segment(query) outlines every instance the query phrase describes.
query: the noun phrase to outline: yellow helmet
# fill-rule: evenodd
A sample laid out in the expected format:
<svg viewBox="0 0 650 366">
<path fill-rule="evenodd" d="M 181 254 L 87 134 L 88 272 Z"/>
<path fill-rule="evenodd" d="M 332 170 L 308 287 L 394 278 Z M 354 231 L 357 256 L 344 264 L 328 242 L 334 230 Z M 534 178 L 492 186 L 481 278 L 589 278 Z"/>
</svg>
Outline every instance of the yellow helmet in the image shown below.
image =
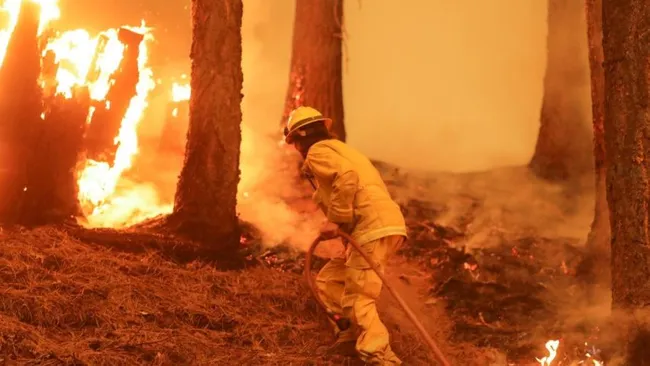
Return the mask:
<svg viewBox="0 0 650 366">
<path fill-rule="evenodd" d="M 314 108 L 305 106 L 300 106 L 292 111 L 288 117 L 287 124 L 284 130 L 285 142 L 289 144 L 292 142 L 296 132 L 301 128 L 310 124 L 318 122 L 323 122 L 328 130 L 331 128 L 332 120 L 323 116 L 319 111 Z"/>
</svg>

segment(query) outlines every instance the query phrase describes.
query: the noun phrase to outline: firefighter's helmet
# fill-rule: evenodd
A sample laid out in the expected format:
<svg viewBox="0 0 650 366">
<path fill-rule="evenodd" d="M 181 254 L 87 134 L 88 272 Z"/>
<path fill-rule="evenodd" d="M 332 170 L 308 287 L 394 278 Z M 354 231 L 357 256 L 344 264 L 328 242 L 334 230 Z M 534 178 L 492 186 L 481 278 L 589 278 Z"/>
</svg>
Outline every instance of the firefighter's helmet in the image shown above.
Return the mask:
<svg viewBox="0 0 650 366">
<path fill-rule="evenodd" d="M 286 143 L 291 144 L 296 134 L 304 136 L 306 132 L 300 129 L 313 123 L 322 122 L 328 130 L 331 128 L 332 120 L 323 116 L 319 111 L 314 108 L 305 106 L 301 106 L 293 110 L 288 117 L 287 124 L 284 130 L 285 140 Z"/>
</svg>

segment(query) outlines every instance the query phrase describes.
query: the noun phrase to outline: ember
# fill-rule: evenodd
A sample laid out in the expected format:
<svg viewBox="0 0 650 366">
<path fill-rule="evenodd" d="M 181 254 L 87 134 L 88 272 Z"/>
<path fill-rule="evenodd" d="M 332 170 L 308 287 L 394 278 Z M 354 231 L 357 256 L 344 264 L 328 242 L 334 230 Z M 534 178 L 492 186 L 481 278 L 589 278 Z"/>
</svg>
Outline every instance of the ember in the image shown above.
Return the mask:
<svg viewBox="0 0 650 366">
<path fill-rule="evenodd" d="M 541 363 L 539 364 L 542 366 L 550 366 L 553 360 L 556 358 L 557 354 L 557 350 L 559 346 L 560 342 L 559 340 L 549 340 L 545 345 L 545 347 L 548 351 L 549 352 L 548 356 L 546 356 L 540 359 L 538 357 L 537 361 Z"/>
</svg>

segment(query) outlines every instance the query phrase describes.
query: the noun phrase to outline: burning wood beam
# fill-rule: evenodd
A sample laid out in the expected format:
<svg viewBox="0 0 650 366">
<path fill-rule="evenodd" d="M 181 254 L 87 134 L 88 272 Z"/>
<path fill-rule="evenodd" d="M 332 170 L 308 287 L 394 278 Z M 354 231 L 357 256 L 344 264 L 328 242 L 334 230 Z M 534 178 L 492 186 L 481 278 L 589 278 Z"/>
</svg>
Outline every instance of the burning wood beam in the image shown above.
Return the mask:
<svg viewBox="0 0 650 366">
<path fill-rule="evenodd" d="M 113 164 L 118 146 L 114 141 L 119 132 L 122 120 L 128 108 L 132 98 L 136 95 L 136 88 L 140 75 L 138 64 L 139 47 L 145 36 L 127 28 L 120 28 L 118 32 L 118 39 L 124 46 L 123 56 L 119 68 L 112 76 L 114 82 L 106 96 L 106 100 L 95 105 L 96 111 L 93 116 L 85 138 L 85 147 L 88 158 Z"/>
</svg>

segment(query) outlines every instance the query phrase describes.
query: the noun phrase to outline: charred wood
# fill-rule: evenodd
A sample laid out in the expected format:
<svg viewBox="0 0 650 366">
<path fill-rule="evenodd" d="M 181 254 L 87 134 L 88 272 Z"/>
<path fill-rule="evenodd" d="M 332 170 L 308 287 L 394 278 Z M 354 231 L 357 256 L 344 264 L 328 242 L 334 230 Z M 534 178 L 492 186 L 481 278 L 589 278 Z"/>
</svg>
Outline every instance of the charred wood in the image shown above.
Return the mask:
<svg viewBox="0 0 650 366">
<path fill-rule="evenodd" d="M 45 100 L 46 109 L 44 113 L 45 118 L 39 126 L 34 137 L 34 145 L 39 147 L 35 151 L 30 164 L 29 175 L 30 183 L 25 206 L 25 213 L 30 216 L 29 221 L 33 224 L 41 224 L 54 223 L 70 220 L 82 214 L 77 197 L 78 191 L 76 170 L 79 156 L 82 146 L 83 138 L 90 101 L 87 89 L 75 90 L 72 98 L 67 99 L 61 95 L 52 96 Z"/>
<path fill-rule="evenodd" d="M 89 68 L 89 72 L 87 76 L 87 80 L 91 83 L 96 81 L 100 74 L 100 69 L 97 64 L 99 56 L 103 53 L 106 47 L 107 43 L 109 39 L 105 34 L 101 34 L 98 39 L 97 47 L 96 47 L 94 55 Z"/>
</svg>

